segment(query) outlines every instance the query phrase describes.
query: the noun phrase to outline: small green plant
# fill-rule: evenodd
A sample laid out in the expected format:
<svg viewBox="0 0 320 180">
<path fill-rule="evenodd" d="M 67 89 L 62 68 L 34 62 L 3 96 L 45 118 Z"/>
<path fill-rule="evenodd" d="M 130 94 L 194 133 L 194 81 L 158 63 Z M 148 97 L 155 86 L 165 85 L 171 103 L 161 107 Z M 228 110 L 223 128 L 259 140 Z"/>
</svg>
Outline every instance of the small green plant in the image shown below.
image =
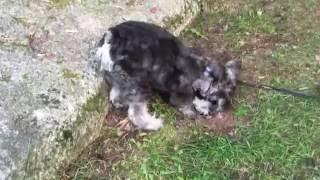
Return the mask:
<svg viewBox="0 0 320 180">
<path fill-rule="evenodd" d="M 273 24 L 272 17 L 271 17 L 266 13 L 261 10 L 250 9 L 243 12 L 239 15 L 235 16 L 231 18 L 230 29 L 228 30 L 234 33 L 238 32 L 245 33 L 263 33 L 274 34 L 276 31 L 275 25 Z"/>
<path fill-rule="evenodd" d="M 185 33 L 189 33 L 193 35 L 194 37 L 198 37 L 199 39 L 199 37 L 207 40 L 209 39 L 200 32 L 200 31 L 195 28 L 187 28 L 185 31 Z"/>
<path fill-rule="evenodd" d="M 63 77 L 69 79 L 79 79 L 80 77 L 81 76 L 77 73 L 70 71 L 72 70 L 67 69 L 63 69 Z"/>
<path fill-rule="evenodd" d="M 73 0 L 50 0 L 53 6 L 57 8 L 63 8 L 69 5 Z"/>
</svg>

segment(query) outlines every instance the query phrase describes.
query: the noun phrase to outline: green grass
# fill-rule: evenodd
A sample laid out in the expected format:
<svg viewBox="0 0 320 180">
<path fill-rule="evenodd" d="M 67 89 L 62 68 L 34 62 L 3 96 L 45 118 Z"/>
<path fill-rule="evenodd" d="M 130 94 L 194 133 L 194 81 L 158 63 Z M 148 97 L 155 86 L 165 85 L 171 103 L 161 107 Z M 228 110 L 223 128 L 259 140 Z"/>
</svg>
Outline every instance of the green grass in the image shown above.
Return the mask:
<svg viewBox="0 0 320 180">
<path fill-rule="evenodd" d="M 63 71 L 63 77 L 69 79 L 79 79 L 80 74 L 70 71 L 72 70 L 66 69 L 61 70 Z"/>
<path fill-rule="evenodd" d="M 226 30 L 225 35 L 226 40 L 231 41 L 234 45 L 235 46 L 240 46 L 243 39 L 241 38 L 245 38 L 251 34 L 256 34 L 260 33 L 265 34 L 275 34 L 276 30 L 276 26 L 274 25 L 272 21 L 272 17 L 268 14 L 267 13 L 257 9 L 251 9 L 250 7 L 250 9 L 242 11 L 241 13 L 230 17 L 228 27 Z"/>
<path fill-rule="evenodd" d="M 139 168 L 136 168 L 132 175 L 138 179 L 142 178 L 147 179 L 157 179 L 161 177 L 163 179 L 225 179 L 247 177 L 262 179 L 274 179 L 289 178 L 304 179 L 314 177 L 320 177 L 320 151 L 319 147 L 320 123 L 320 103 L 312 100 L 309 101 L 272 93 L 267 93 L 261 92 L 253 107 L 240 106 L 235 112 L 239 116 L 247 116 L 249 113 L 254 115 L 250 122 L 249 126 L 238 127 L 237 130 L 241 137 L 236 138 L 221 136 L 220 137 L 208 134 L 198 129 L 188 130 L 189 135 L 188 139 L 183 141 L 178 142 L 171 139 L 171 142 L 165 138 L 171 134 L 168 132 L 159 134 L 147 138 L 142 149 L 145 154 L 142 160 Z M 184 135 L 175 133 L 172 135 Z"/>
<path fill-rule="evenodd" d="M 73 0 L 50 0 L 50 1 L 53 6 L 54 7 L 59 8 L 63 8 L 69 5 L 72 1 Z"/>
<path fill-rule="evenodd" d="M 151 105 L 151 109 L 165 120 L 165 127 L 158 132 L 153 132 L 132 138 L 123 141 L 124 147 L 130 147 L 124 159 L 113 166 L 109 173 L 111 179 L 120 179 L 125 176 L 134 179 L 243 179 L 320 179 L 320 99 L 305 99 L 283 95 L 275 92 L 255 91 L 241 86 L 236 97 L 235 109 L 233 113 L 239 123 L 235 126 L 234 135 L 215 135 L 197 126 L 191 121 L 178 122 L 178 116 L 176 111 L 160 101 L 156 101 Z M 316 10 L 320 8 L 320 2 L 313 0 L 298 0 L 294 1 L 288 0 L 273 1 L 263 5 L 265 1 L 255 0 L 249 0 L 243 5 L 239 6 L 237 11 L 229 12 L 226 8 L 213 12 L 206 12 L 196 18 L 194 22 L 183 34 L 183 38 L 188 42 L 199 41 L 211 48 L 210 44 L 214 42 L 212 37 L 219 37 L 234 54 L 241 58 L 247 74 L 253 77 L 266 76 L 260 82 L 294 89 L 307 88 L 307 92 L 316 93 L 317 81 L 319 84 L 320 70 L 320 62 L 316 61 L 315 57 L 320 54 L 320 23 L 315 16 Z M 263 46 L 259 51 L 270 50 L 271 54 L 256 53 L 257 49 L 248 48 L 244 45 L 257 37 L 272 37 L 271 45 Z M 209 28 L 217 27 L 221 30 L 216 33 Z M 82 173 L 82 177 L 89 177 L 90 172 Z M 307 27 L 307 25 L 310 21 L 315 23 Z M 247 123 L 240 123 L 245 119 Z"/>
</svg>

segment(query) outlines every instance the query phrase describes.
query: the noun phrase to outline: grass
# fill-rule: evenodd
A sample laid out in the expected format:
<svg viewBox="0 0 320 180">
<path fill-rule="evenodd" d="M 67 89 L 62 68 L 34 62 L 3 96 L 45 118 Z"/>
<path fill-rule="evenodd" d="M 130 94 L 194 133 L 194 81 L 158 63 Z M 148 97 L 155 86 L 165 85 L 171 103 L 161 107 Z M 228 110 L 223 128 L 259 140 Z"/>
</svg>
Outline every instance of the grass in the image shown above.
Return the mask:
<svg viewBox="0 0 320 180">
<path fill-rule="evenodd" d="M 72 1 L 70 0 L 50 0 L 50 1 L 53 6 L 54 7 L 59 8 L 63 8 L 69 5 Z"/>
<path fill-rule="evenodd" d="M 154 112 L 165 119 L 165 127 L 158 132 L 147 133 L 139 132 L 136 136 L 114 143 L 117 148 L 127 149 L 121 160 L 111 164 L 112 168 L 108 169 L 104 176 L 98 174 L 99 166 L 94 166 L 88 171 L 82 170 L 83 162 L 90 163 L 90 155 L 85 156 L 75 167 L 82 176 L 71 176 L 75 179 L 119 179 L 123 178 L 140 179 L 261 179 L 320 179 L 320 99 L 303 99 L 284 95 L 274 92 L 268 92 L 250 89 L 246 87 L 240 87 L 235 99 L 233 116 L 239 121 L 232 134 L 216 135 L 188 120 L 180 121 L 176 111 L 160 101 L 156 101 L 151 106 Z M 320 55 L 320 22 L 317 18 L 317 11 L 320 7 L 320 2 L 313 0 L 281 0 L 277 1 L 247 0 L 245 4 L 240 4 L 236 11 L 229 11 L 227 7 L 214 12 L 205 12 L 197 18 L 183 34 L 182 38 L 191 45 L 200 45 L 210 50 L 214 47 L 221 46 L 226 47 L 236 56 L 241 57 L 243 64 L 243 78 L 254 78 L 257 82 L 295 89 L 305 89 L 309 93 L 318 93 L 320 70 L 320 64 L 315 57 Z M 111 140 L 115 138 L 105 137 Z M 307 26 L 312 21 L 312 25 Z"/>
<path fill-rule="evenodd" d="M 243 178 L 266 179 L 305 179 L 315 177 L 320 177 L 319 169 L 320 165 L 319 159 L 320 155 L 318 138 L 320 134 L 320 103 L 315 101 L 308 101 L 272 93 L 260 92 L 255 104 L 251 106 L 245 105 L 241 105 L 236 109 L 235 114 L 239 117 L 247 116 L 252 113 L 253 115 L 249 126 L 238 127 L 237 131 L 240 137 L 216 136 L 206 133 L 200 129 L 187 130 L 190 136 L 181 141 L 172 140 L 172 138 L 166 139 L 171 133 L 161 133 L 154 136 L 149 136 L 143 143 L 143 148 L 141 149 L 144 153 L 140 166 L 135 169 L 130 176 L 140 179 L 185 179 L 238 179 Z M 173 133 L 172 136 L 185 135 L 184 133 Z M 129 168 L 132 162 L 128 161 Z"/>
<path fill-rule="evenodd" d="M 79 78 L 80 75 L 76 73 L 71 71 L 72 70 L 66 69 L 61 70 L 63 71 L 63 77 L 69 79 L 79 79 L 80 77 Z"/>
</svg>

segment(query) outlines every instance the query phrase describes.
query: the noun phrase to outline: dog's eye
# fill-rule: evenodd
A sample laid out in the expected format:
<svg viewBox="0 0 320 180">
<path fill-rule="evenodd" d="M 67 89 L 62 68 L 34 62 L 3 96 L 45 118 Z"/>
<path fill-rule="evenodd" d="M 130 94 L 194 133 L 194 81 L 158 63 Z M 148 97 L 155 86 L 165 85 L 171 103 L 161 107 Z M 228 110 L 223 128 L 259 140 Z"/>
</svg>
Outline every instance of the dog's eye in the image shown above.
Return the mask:
<svg viewBox="0 0 320 180">
<path fill-rule="evenodd" d="M 217 100 L 210 100 L 211 104 L 213 105 L 217 105 L 218 101 L 217 103 Z"/>
<path fill-rule="evenodd" d="M 195 96 L 201 99 L 205 99 L 205 98 L 200 91 L 201 90 L 197 90 L 196 92 L 195 90 Z"/>
</svg>

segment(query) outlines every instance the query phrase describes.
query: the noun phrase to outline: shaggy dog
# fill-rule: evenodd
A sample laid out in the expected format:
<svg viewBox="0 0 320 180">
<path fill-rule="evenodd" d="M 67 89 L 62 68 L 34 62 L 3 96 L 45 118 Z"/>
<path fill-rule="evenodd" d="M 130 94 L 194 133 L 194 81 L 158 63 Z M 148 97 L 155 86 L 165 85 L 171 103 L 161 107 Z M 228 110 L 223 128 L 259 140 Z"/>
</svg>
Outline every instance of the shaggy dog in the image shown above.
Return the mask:
<svg viewBox="0 0 320 180">
<path fill-rule="evenodd" d="M 99 61 L 100 71 L 103 75 L 105 81 L 111 85 L 111 89 L 109 99 L 114 106 L 119 107 L 128 107 L 128 119 L 140 129 L 153 130 L 157 130 L 163 126 L 163 120 L 150 114 L 148 107 L 148 102 L 155 93 L 166 99 L 181 112 L 188 117 L 193 117 L 198 113 L 205 115 L 219 111 L 223 111 L 229 101 L 235 89 L 240 69 L 240 62 L 236 60 L 229 61 L 224 66 L 213 60 L 196 55 L 177 38 L 161 27 L 148 23 L 136 21 L 128 21 L 112 27 L 104 34 L 98 45 L 97 56 Z"/>
</svg>

